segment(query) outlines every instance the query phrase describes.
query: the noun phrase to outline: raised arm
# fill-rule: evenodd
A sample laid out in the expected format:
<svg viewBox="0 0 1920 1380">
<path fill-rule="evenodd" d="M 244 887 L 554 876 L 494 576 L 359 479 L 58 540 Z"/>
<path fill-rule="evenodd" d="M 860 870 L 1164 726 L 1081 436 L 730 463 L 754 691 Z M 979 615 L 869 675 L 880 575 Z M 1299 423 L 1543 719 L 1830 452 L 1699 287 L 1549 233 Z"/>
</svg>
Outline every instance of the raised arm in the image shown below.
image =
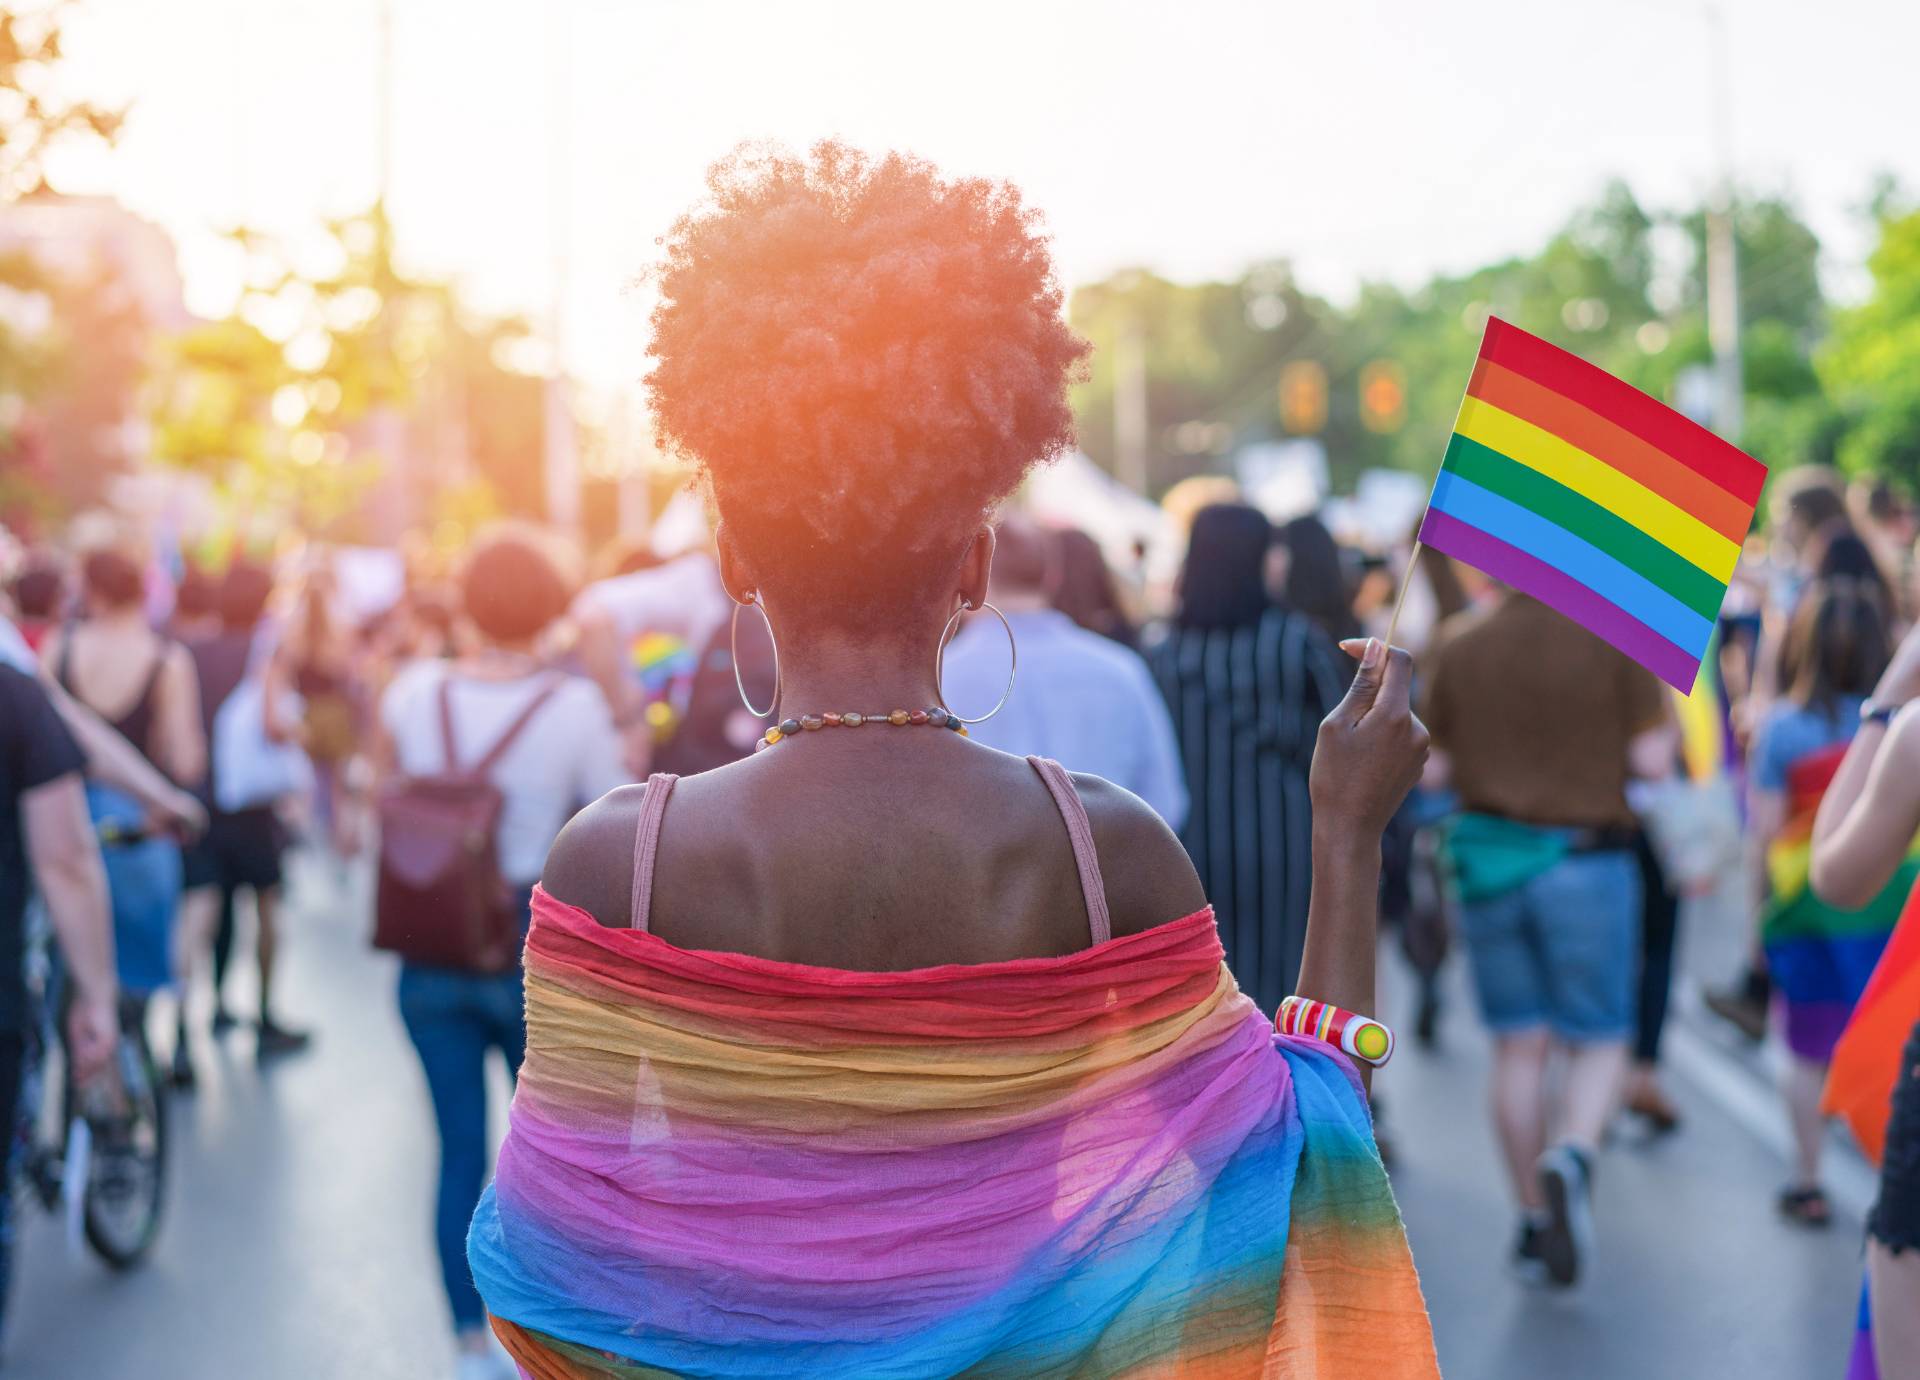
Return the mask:
<svg viewBox="0 0 1920 1380">
<path fill-rule="evenodd" d="M 1920 628 L 1907 635 L 1875 689 L 1872 703 L 1890 708 L 1901 706 L 1889 725 L 1870 719 L 1861 725 L 1819 807 L 1815 823 L 1811 883 L 1817 897 L 1842 909 L 1863 907 L 1889 882 L 1920 828 L 1920 712 L 1914 705 L 1920 694 Z"/>
<path fill-rule="evenodd" d="M 1360 669 L 1347 694 L 1321 724 L 1310 773 L 1312 808 L 1312 884 L 1306 940 L 1298 986 L 1301 995 L 1369 1015 L 1376 999 L 1377 905 L 1381 865 L 1381 839 L 1385 826 L 1420 776 L 1428 753 L 1428 733 L 1411 710 L 1412 660 L 1406 650 L 1386 650 L 1378 639 L 1350 639 L 1341 648 L 1360 659 Z M 1370 1069 L 1361 1065 L 1361 1078 L 1368 1082 Z"/>
<path fill-rule="evenodd" d="M 73 984 L 74 998 L 68 1017 L 69 1055 L 81 1080 L 89 1079 L 107 1063 L 117 1034 L 117 992 L 110 907 L 105 876 L 79 773 L 71 771 L 24 793 L 21 798 L 21 818 L 29 865 L 42 894 Z"/>
</svg>

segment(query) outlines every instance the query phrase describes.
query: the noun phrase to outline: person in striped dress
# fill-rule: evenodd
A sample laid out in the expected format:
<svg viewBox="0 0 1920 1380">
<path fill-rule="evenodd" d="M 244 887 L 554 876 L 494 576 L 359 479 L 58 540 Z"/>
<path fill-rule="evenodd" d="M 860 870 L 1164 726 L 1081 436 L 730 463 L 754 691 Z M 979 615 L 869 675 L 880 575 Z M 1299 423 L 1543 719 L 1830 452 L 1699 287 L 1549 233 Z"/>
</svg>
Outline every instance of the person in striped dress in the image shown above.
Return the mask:
<svg viewBox="0 0 1920 1380">
<path fill-rule="evenodd" d="M 1179 611 L 1151 656 L 1155 678 L 1168 703 L 1186 776 L 1190 810 L 1180 836 L 1215 906 L 1227 960 L 1239 984 L 1269 1015 L 1294 987 L 1304 941 L 1311 877 L 1309 767 L 1319 722 L 1341 698 L 1349 676 L 1334 645 L 1312 620 L 1274 601 L 1265 578 L 1272 528 L 1260 511 L 1242 504 L 1217 504 L 1197 513 L 1181 578 Z"/>
</svg>

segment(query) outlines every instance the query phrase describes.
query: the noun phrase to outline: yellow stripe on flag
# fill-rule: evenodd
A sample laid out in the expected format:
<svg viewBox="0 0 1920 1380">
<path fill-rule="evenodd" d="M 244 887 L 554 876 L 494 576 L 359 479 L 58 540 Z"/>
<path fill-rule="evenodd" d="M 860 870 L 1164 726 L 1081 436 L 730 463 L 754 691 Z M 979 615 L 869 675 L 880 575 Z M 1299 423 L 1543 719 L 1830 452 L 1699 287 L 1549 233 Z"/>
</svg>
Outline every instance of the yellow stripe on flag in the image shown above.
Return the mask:
<svg viewBox="0 0 1920 1380">
<path fill-rule="evenodd" d="M 1462 403 L 1454 431 L 1540 473 L 1623 518 L 1717 580 L 1729 581 L 1738 561 L 1741 547 L 1690 513 L 1597 458 L 1548 431 L 1469 395 Z"/>
</svg>

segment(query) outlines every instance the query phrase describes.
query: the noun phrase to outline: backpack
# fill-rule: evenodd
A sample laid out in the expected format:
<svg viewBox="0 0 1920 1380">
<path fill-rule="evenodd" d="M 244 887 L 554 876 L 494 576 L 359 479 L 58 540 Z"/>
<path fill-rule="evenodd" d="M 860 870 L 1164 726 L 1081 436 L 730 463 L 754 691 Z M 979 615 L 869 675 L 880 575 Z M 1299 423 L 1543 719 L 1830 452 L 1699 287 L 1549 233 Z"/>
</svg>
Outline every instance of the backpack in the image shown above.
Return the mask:
<svg viewBox="0 0 1920 1380">
<path fill-rule="evenodd" d="M 438 713 L 446 766 L 441 772 L 402 777 L 382 788 L 377 804 L 380 836 L 373 944 L 413 963 L 488 975 L 511 973 L 518 963 L 521 945 L 521 918 L 499 863 L 496 832 L 505 797 L 489 778 L 492 769 L 566 678 L 555 674 L 540 688 L 485 755 L 465 770 L 457 766 L 451 707 L 451 676 L 439 685 Z"/>
</svg>

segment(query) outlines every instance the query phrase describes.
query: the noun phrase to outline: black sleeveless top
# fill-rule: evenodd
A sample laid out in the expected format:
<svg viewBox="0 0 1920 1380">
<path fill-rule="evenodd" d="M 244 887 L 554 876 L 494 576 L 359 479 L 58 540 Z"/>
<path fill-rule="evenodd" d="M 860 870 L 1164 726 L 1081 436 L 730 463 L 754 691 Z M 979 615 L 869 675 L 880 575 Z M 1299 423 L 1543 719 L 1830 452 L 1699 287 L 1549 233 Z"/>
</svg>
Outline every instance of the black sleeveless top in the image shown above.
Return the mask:
<svg viewBox="0 0 1920 1380">
<path fill-rule="evenodd" d="M 165 664 L 170 644 L 166 639 L 158 639 L 152 662 L 141 690 L 131 708 L 118 718 L 109 719 L 102 712 L 101 717 L 153 764 L 151 743 L 155 714 L 154 706 L 157 683 Z M 93 707 L 78 691 L 72 677 L 72 661 L 75 626 L 69 625 L 63 642 L 57 676 L 61 686 L 78 701 Z"/>
</svg>

